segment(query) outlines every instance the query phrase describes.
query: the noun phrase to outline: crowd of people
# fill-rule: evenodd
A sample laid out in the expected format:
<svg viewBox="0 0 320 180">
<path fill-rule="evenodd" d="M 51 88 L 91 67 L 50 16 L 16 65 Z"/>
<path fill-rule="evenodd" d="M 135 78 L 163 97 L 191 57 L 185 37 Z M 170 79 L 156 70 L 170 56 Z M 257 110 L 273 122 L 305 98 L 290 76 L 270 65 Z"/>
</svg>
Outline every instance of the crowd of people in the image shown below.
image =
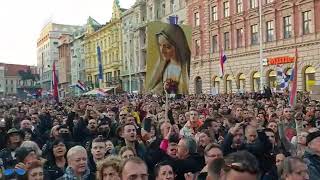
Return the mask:
<svg viewBox="0 0 320 180">
<path fill-rule="evenodd" d="M 0 179 L 55 180 L 95 180 L 175 180 L 258 180 L 320 180 L 320 102 L 309 98 L 307 94 L 298 93 L 297 102 L 293 107 L 288 105 L 288 96 L 284 94 L 276 94 L 266 97 L 261 95 L 246 93 L 248 94 L 210 95 L 182 95 L 169 98 L 148 94 L 133 95 L 129 94 L 114 95 L 106 97 L 67 97 L 58 103 L 45 99 L 20 100 L 16 98 L 7 97 L 2 99 L 0 103 Z"/>
</svg>

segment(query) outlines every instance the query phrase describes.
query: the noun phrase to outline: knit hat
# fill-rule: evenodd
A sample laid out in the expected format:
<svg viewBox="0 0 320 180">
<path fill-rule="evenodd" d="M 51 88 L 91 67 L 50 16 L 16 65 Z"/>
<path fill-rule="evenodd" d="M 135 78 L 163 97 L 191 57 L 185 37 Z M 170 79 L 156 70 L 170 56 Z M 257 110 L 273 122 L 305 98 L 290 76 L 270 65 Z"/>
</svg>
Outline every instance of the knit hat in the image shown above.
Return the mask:
<svg viewBox="0 0 320 180">
<path fill-rule="evenodd" d="M 309 133 L 306 138 L 306 143 L 308 144 L 314 139 L 318 137 L 320 137 L 320 131 L 314 131 L 316 132 Z"/>
<path fill-rule="evenodd" d="M 15 156 L 18 162 L 23 162 L 26 157 L 32 152 L 35 152 L 33 149 L 25 147 L 20 147 L 16 149 L 15 154 L 16 152 Z"/>
</svg>

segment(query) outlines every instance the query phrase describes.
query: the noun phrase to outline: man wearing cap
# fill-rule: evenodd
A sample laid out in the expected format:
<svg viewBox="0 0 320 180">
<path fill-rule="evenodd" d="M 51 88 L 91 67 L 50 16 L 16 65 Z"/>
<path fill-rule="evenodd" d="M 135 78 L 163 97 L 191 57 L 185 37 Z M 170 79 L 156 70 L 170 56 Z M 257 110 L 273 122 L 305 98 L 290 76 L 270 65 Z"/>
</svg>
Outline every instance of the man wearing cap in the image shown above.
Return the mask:
<svg viewBox="0 0 320 180">
<path fill-rule="evenodd" d="M 2 159 L 4 167 L 7 168 L 11 168 L 15 166 L 16 164 L 15 154 L 15 150 L 20 146 L 23 140 L 24 136 L 22 132 L 14 128 L 10 129 L 9 129 L 7 133 L 7 143 L 6 148 L 2 149 L 0 152 L 0 159 Z"/>
<path fill-rule="evenodd" d="M 319 130 L 308 134 L 307 138 L 307 145 L 308 147 L 304 155 L 304 159 L 307 164 L 309 172 L 310 180 L 315 180 L 320 179 L 320 132 Z"/>
</svg>

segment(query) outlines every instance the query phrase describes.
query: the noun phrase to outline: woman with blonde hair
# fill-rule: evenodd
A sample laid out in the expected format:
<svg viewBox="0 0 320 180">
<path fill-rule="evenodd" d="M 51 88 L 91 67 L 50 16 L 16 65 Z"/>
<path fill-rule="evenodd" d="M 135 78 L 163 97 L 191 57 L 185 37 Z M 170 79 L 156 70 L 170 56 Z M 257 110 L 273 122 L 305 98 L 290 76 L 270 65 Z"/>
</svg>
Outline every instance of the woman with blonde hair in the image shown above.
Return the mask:
<svg viewBox="0 0 320 180">
<path fill-rule="evenodd" d="M 152 70 L 148 72 L 149 82 L 147 82 L 146 89 L 158 93 L 162 94 L 164 92 L 164 88 L 168 93 L 179 94 L 188 94 L 188 82 L 190 75 L 190 57 L 191 53 L 188 44 L 187 39 L 182 28 L 178 25 L 169 24 L 156 34 L 155 38 L 158 46 L 159 58 L 155 63 Z"/>
<path fill-rule="evenodd" d="M 97 174 L 96 176 L 97 180 L 120 180 L 120 166 L 121 160 L 119 157 L 115 156 L 110 156 L 108 157 L 99 163 L 98 162 L 97 170 Z"/>
</svg>

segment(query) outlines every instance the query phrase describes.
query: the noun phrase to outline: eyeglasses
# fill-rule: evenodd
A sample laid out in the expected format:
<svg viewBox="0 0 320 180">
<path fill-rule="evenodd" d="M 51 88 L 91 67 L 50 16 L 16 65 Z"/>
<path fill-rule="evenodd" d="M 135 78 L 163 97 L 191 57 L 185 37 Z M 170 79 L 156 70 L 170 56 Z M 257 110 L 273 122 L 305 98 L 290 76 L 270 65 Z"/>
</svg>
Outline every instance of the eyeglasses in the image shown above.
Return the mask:
<svg viewBox="0 0 320 180">
<path fill-rule="evenodd" d="M 121 114 L 118 116 L 127 116 L 127 114 Z"/>
<path fill-rule="evenodd" d="M 27 172 L 23 169 L 17 168 L 13 169 L 5 169 L 3 172 L 3 173 L 5 176 L 9 176 L 15 173 L 19 175 L 23 175 Z"/>
</svg>

